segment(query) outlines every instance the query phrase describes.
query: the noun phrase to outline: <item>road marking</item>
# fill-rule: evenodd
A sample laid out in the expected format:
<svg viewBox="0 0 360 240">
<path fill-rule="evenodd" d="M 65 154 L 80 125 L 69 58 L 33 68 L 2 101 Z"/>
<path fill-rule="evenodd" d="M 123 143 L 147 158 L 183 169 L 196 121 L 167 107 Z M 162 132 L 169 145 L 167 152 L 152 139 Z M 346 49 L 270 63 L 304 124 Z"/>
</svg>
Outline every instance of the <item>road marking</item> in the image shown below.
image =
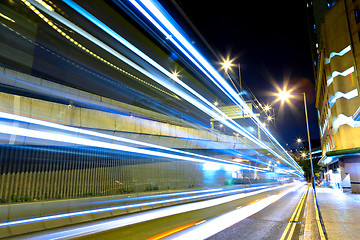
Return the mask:
<svg viewBox="0 0 360 240">
<path fill-rule="evenodd" d="M 281 240 L 285 240 L 285 237 L 287 240 L 288 240 L 292 238 L 296 225 L 296 223 L 298 220 L 301 212 L 304 205 L 305 201 L 308 191 L 310 185 L 308 183 L 308 185 L 302 196 L 299 201 L 284 231 L 280 239 Z M 288 231 L 289 232 L 289 236 L 288 233 Z M 287 239 L 286 237 L 288 235 Z M 290 230 L 290 233 L 289 231 Z"/>
<path fill-rule="evenodd" d="M 321 240 L 326 240 L 326 238 L 322 228 L 319 215 L 319 211 L 317 205 L 316 199 L 315 197 L 314 188 L 313 190 L 314 202 L 316 215 L 316 219 Z"/>
<path fill-rule="evenodd" d="M 203 223 L 203 222 L 207 220 L 204 220 L 200 221 L 184 225 L 171 230 L 165 232 L 157 235 L 153 237 L 146 239 L 147 240 L 156 240 L 161 239 L 175 233 L 183 230 L 193 226 L 196 225 Z"/>
</svg>

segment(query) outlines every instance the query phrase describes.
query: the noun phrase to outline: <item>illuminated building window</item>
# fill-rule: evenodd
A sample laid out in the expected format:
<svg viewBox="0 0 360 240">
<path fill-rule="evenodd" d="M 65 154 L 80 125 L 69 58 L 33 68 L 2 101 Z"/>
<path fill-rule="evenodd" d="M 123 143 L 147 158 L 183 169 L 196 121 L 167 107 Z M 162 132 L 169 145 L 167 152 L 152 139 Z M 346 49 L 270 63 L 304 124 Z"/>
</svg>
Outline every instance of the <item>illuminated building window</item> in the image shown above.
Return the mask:
<svg viewBox="0 0 360 240">
<path fill-rule="evenodd" d="M 355 19 L 356 23 L 359 23 L 360 19 L 360 14 L 359 9 L 357 6 L 354 10 Z"/>
</svg>

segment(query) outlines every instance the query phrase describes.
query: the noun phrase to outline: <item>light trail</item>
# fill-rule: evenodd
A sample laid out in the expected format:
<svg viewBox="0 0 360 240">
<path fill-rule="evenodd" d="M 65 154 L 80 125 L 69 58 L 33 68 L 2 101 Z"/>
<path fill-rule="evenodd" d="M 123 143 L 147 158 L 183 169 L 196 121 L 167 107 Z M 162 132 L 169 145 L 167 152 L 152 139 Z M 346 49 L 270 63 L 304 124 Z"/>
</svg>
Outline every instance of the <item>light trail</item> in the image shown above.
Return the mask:
<svg viewBox="0 0 360 240">
<path fill-rule="evenodd" d="M 346 93 L 344 93 L 340 91 L 339 91 L 334 94 L 335 95 L 330 97 L 330 108 L 335 104 L 337 100 L 341 98 L 345 98 L 345 99 L 349 100 L 358 96 L 358 92 L 357 88 L 354 89 Z"/>
<path fill-rule="evenodd" d="M 293 184 L 288 184 L 286 185 L 263 189 L 247 193 L 241 193 L 223 197 L 198 202 L 190 203 L 169 207 L 133 214 L 126 216 L 120 217 L 115 220 L 110 219 L 106 222 L 97 224 L 93 224 L 89 226 L 81 227 L 55 233 L 51 233 L 44 235 L 28 239 L 63 239 L 79 237 L 83 236 L 126 226 L 156 219 L 187 212 L 211 207 L 233 201 L 239 199 L 251 196 L 265 192 L 274 190 L 286 187 Z"/>
<path fill-rule="evenodd" d="M 343 76 L 344 77 L 354 72 L 354 66 L 353 66 L 349 68 L 343 71 L 344 72 L 333 71 L 330 78 L 327 81 L 327 86 L 330 86 L 333 82 L 335 77 L 339 76 Z"/>
<path fill-rule="evenodd" d="M 48 216 L 38 217 L 28 219 L 18 220 L 7 222 L 0 223 L 0 227 L 6 227 L 18 225 L 43 221 L 58 219 L 69 217 L 73 217 L 90 214 L 113 211 L 124 209 L 149 206 L 161 204 L 179 202 L 177 201 L 193 200 L 198 198 L 213 197 L 230 194 L 237 194 L 241 192 L 252 190 L 263 189 L 267 189 L 266 186 L 258 186 L 260 187 L 245 188 L 232 190 L 228 190 L 220 192 L 214 192 L 191 196 L 160 200 L 156 201 L 139 203 L 125 205 L 94 209 L 90 210 L 81 211 L 58 214 Z M 274 188 L 269 188 L 272 189 Z"/>
<path fill-rule="evenodd" d="M 202 96 L 188 86 L 171 73 L 162 67 L 126 40 L 88 12 L 72 1 L 70 0 L 62 0 L 67 4 L 90 21 L 103 30 L 146 61 L 152 65 L 161 72 L 164 73 L 167 77 L 172 79 L 182 87 L 201 100 L 201 102 L 198 101 L 190 95 L 172 85 L 166 80 L 162 80 L 153 76 L 141 68 L 137 70 L 148 76 L 184 99 L 220 122 L 244 136 L 259 146 L 267 150 L 290 165 L 302 172 L 301 168 L 300 168 L 286 151 L 270 133 L 256 117 L 248 107 L 227 83 L 213 68 L 212 72 L 222 80 L 221 84 L 225 84 L 224 86 L 230 88 L 230 93 L 236 95 L 242 106 L 252 117 L 254 117 L 259 127 L 275 142 L 276 142 L 288 157 L 291 163 L 285 159 L 272 149 L 263 143 L 230 118 Z M 60 19 L 55 13 L 48 12 L 48 14 L 58 19 Z M 68 25 L 68 27 L 73 28 L 73 27 Z"/>
<path fill-rule="evenodd" d="M 194 194 L 201 193 L 216 192 L 224 190 L 223 188 L 217 188 L 217 189 L 197 190 L 192 191 L 180 192 L 165 194 L 156 195 L 137 197 L 131 198 L 117 199 L 102 201 L 92 202 L 81 204 L 78 205 L 82 205 L 93 204 L 108 203 L 121 202 L 130 201 L 134 201 L 152 199 L 168 197 L 172 197 L 177 196 Z"/>
<path fill-rule="evenodd" d="M 5 124 L 0 124 L 0 133 L 11 135 L 15 135 L 33 138 L 58 142 L 68 143 L 77 145 L 81 145 L 109 149 L 140 154 L 165 158 L 176 160 L 181 160 L 202 163 L 212 162 L 210 161 L 197 158 L 193 158 L 189 157 L 156 151 L 139 148 L 131 147 L 123 145 L 104 142 L 76 137 L 66 135 L 57 133 L 52 133 L 35 130 L 28 129 L 14 126 L 10 126 Z M 237 165 L 239 164 L 230 161 L 219 159 L 217 163 Z M 254 169 L 246 168 L 249 170 L 253 170 L 265 172 L 265 171 L 258 168 Z M 238 165 L 242 168 L 244 167 Z"/>
<path fill-rule="evenodd" d="M 258 145 L 267 150 L 284 161 L 285 162 L 289 162 L 283 158 L 280 155 L 250 134 L 247 131 L 209 102 L 205 102 L 206 104 L 210 104 L 210 108 L 198 101 L 188 94 L 175 87 L 166 80 L 162 80 L 154 76 L 142 68 L 135 64 L 113 49 L 103 43 L 77 26 L 62 17 L 56 13 L 48 10 L 40 4 L 32 0 L 23 0 L 29 7 L 45 21 L 49 22 L 50 21 L 37 11 L 30 3 L 30 2 L 56 19 L 85 37 L 86 38 L 131 66 L 152 79 L 158 82 L 178 95 L 182 97 L 190 103 L 219 121 L 231 128 L 235 131 L 240 133 Z M 124 40 L 120 43 L 125 44 L 130 50 L 136 49 L 136 54 L 140 51 L 116 33 L 72 1 L 66 1 L 76 8 L 76 10 L 90 20 L 95 21 L 95 24 L 101 26 L 118 38 L 115 39 L 119 41 Z M 157 64 L 143 53 L 140 56 L 144 58 L 144 60 L 148 60 L 152 63 L 161 68 L 161 66 Z M 168 73 L 169 77 L 174 78 L 174 74 Z M 216 113 L 211 109 L 214 109 L 221 114 Z M 198 94 L 193 89 L 192 92 Z M 84 48 L 82 44 L 80 48 Z M 192 88 L 185 85 L 190 89 Z M 163 69 L 161 70 L 165 71 L 167 70 Z M 178 81 L 182 83 L 179 79 Z"/>
<path fill-rule="evenodd" d="M 79 133 L 91 136 L 101 137 L 102 138 L 114 140 L 122 142 L 130 143 L 134 144 L 168 151 L 197 157 L 219 162 L 230 164 L 238 166 L 243 169 L 261 171 L 266 172 L 256 167 L 247 166 L 243 164 L 233 162 L 217 158 L 210 157 L 203 155 L 188 152 L 170 148 L 165 147 L 158 145 L 143 142 L 120 137 L 101 133 L 74 127 L 67 126 L 55 123 L 45 121 L 26 117 L 13 114 L 6 113 L 4 112 L 0 112 L 0 118 L 19 121 L 38 125 L 52 128 L 56 129 L 63 130 L 78 134 Z M 37 138 L 36 135 L 28 133 L 30 137 Z M 47 139 L 46 136 L 41 135 L 42 139 L 49 140 L 53 139 Z M 63 137 L 65 135 L 59 134 Z M 99 147 L 102 145 L 100 144 L 97 146 Z"/>
<path fill-rule="evenodd" d="M 136 65 L 114 50 L 107 46 L 104 48 L 105 44 L 98 44 L 99 39 L 93 42 L 106 50 L 126 63 L 133 67 L 140 72 L 144 74 L 189 102 L 204 112 L 235 131 L 238 132 L 252 141 L 265 149 L 267 149 L 275 155 L 278 154 L 264 144 L 243 128 L 221 111 L 214 105 L 190 87 L 184 83 L 171 73 L 158 64 L 122 37 L 100 21 L 88 12 L 72 1 L 62 0 L 83 16 L 96 25 L 129 49 L 149 63 L 169 78 L 170 78 L 206 104 L 203 104 L 193 97 L 180 89 L 172 85 L 169 81 L 158 78 Z M 65 24 L 69 27 L 75 29 L 79 29 L 78 27 L 70 23 L 66 24 L 67 20 L 65 22 L 60 15 L 58 17 L 56 13 L 48 12 L 48 14 Z M 83 36 L 88 38 L 89 34 L 81 29 L 81 32 L 85 32 Z M 92 35 L 90 39 L 96 39 Z"/>
<path fill-rule="evenodd" d="M 352 116 L 347 116 L 343 114 L 339 114 L 338 116 L 334 118 L 333 123 L 333 127 L 335 132 L 337 132 L 338 128 L 343 125 L 348 125 L 353 128 L 355 128 L 360 127 L 360 121 L 355 121 Z"/>
<path fill-rule="evenodd" d="M 287 152 L 270 132 L 265 128 L 261 122 L 249 108 L 243 100 L 239 96 L 234 90 L 227 82 L 203 57 L 187 40 L 174 25 L 174 24 L 170 23 L 169 17 L 163 16 L 166 15 L 162 13 L 158 6 L 155 6 L 156 2 L 147 0 L 130 0 L 130 2 L 162 32 L 165 36 L 168 39 L 186 55 L 202 72 L 206 74 L 213 83 L 217 86 L 237 105 L 246 111 L 260 128 L 278 145 L 289 158 L 295 168 L 302 172 L 301 168 L 297 164 L 295 161 Z M 142 6 L 143 6 L 149 10 L 147 12 Z M 211 73 L 211 76 L 207 75 Z M 140 1 L 142 5 L 139 4 Z M 278 155 L 277 153 L 273 155 Z M 163 10 L 165 13 L 167 12 Z M 184 47 L 178 46 L 180 45 Z M 199 64 L 201 65 L 199 68 Z"/>
<path fill-rule="evenodd" d="M 183 226 L 178 227 L 174 229 L 168 231 L 157 235 L 153 237 L 146 239 L 147 240 L 157 240 L 162 239 L 168 236 L 183 230 L 188 228 L 199 224 L 205 222 L 203 221 L 198 221 L 196 222 L 190 223 Z"/>
<path fill-rule="evenodd" d="M 325 60 L 325 64 L 329 64 L 331 59 L 332 58 L 336 56 L 342 56 L 344 55 L 351 50 L 351 46 L 349 44 L 348 46 L 344 48 L 344 49 L 339 52 L 334 52 L 330 53 L 329 58 L 326 58 Z"/>
<path fill-rule="evenodd" d="M 270 196 L 260 200 L 258 200 L 250 204 L 227 213 L 215 218 L 209 220 L 186 230 L 178 233 L 171 237 L 172 240 L 180 240 L 184 239 L 191 240 L 195 240 L 206 239 L 227 228 L 262 210 L 266 207 L 277 201 L 289 193 L 295 191 L 299 188 L 303 186 L 303 184 L 299 184 L 295 186 L 278 194 Z"/>
</svg>

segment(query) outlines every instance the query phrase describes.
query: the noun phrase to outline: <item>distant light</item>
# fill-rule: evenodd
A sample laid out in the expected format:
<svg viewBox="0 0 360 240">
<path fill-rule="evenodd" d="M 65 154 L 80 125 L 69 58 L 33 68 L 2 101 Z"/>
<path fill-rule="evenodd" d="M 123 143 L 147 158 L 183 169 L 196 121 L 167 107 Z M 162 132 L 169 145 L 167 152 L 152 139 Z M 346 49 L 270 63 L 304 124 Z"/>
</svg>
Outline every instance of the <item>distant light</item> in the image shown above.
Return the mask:
<svg viewBox="0 0 360 240">
<path fill-rule="evenodd" d="M 302 139 L 300 138 L 298 138 L 297 141 L 297 143 L 302 143 Z"/>
<path fill-rule="evenodd" d="M 219 104 L 216 100 L 214 103 L 215 106 L 218 106 Z"/>
<path fill-rule="evenodd" d="M 267 116 L 267 120 L 270 121 L 273 119 L 272 116 Z"/>
<path fill-rule="evenodd" d="M 268 105 L 265 105 L 264 108 L 265 111 L 268 111 L 272 108 Z"/>
</svg>

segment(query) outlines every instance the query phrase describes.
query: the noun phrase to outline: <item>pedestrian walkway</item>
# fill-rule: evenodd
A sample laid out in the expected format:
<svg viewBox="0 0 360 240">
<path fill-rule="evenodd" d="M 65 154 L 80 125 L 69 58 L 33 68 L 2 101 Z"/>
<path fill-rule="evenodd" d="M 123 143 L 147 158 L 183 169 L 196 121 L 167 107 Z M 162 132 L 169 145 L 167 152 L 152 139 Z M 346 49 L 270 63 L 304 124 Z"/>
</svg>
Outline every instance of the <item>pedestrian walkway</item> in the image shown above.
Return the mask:
<svg viewBox="0 0 360 240">
<path fill-rule="evenodd" d="M 320 210 L 325 226 L 326 233 L 329 240 L 341 239 L 342 240 L 350 240 L 360 239 L 360 195 L 356 194 L 344 193 L 339 190 L 328 188 L 316 187 L 317 200 Z"/>
</svg>

